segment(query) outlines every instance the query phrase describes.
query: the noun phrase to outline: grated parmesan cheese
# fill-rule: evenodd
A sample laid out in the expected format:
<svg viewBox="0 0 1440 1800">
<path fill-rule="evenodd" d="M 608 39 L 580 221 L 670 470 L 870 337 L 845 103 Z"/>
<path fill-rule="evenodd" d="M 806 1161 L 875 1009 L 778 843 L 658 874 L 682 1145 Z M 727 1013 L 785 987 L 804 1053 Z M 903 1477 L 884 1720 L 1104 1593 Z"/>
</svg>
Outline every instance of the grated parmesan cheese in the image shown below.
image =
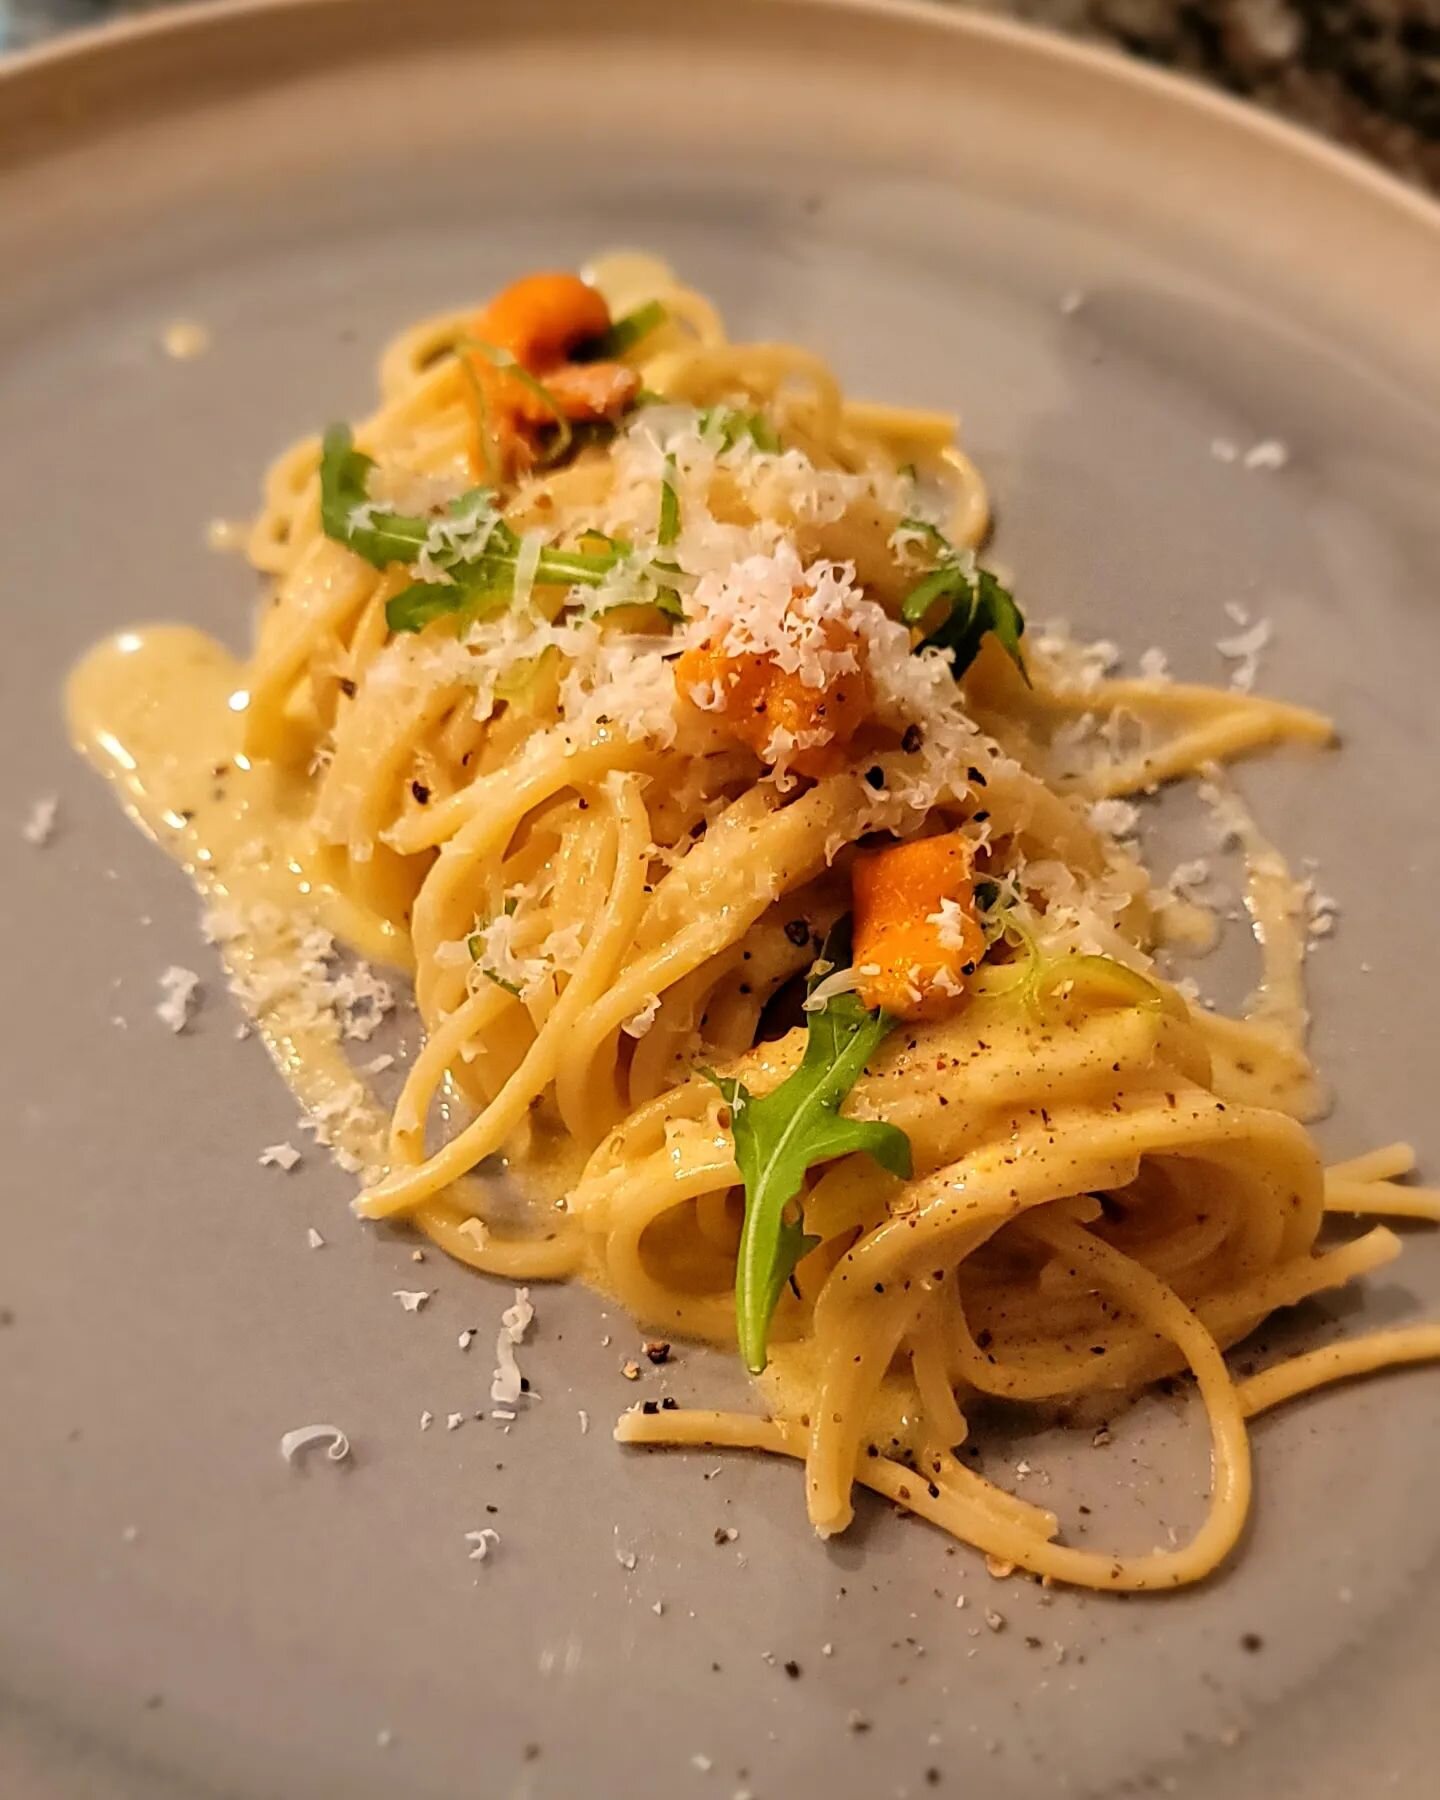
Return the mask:
<svg viewBox="0 0 1440 1800">
<path fill-rule="evenodd" d="M 523 1380 L 515 1354 L 515 1346 L 522 1342 L 534 1316 L 528 1288 L 516 1288 L 513 1305 L 503 1313 L 496 1343 L 497 1365 L 493 1373 L 490 1395 L 492 1401 L 507 1407 L 516 1404 L 525 1390 Z"/>
<path fill-rule="evenodd" d="M 1289 449 L 1281 440 L 1271 438 L 1257 442 L 1243 455 L 1243 467 L 1248 471 L 1279 471 L 1288 465 L 1290 458 Z"/>
<path fill-rule="evenodd" d="M 1212 872 L 1208 858 L 1195 858 L 1177 865 L 1165 886 L 1165 891 L 1176 897 L 1195 902 L 1211 882 Z"/>
<path fill-rule="evenodd" d="M 1339 901 L 1331 896 L 1308 887 L 1306 898 L 1306 915 L 1307 937 L 1311 943 L 1333 935 L 1341 910 Z"/>
<path fill-rule="evenodd" d="M 1112 641 L 1104 639 L 1089 641 L 1076 638 L 1065 619 L 1046 622 L 1027 636 L 1026 641 L 1050 682 L 1062 691 L 1088 693 L 1096 690 L 1104 679 L 1118 667 L 1121 657 L 1120 647 Z"/>
<path fill-rule="evenodd" d="M 327 1461 L 340 1462 L 350 1455 L 350 1444 L 347 1435 L 337 1427 L 327 1424 L 315 1424 L 287 1431 L 280 1440 L 280 1452 L 285 1461 L 293 1464 L 298 1456 L 312 1447 L 325 1444 Z"/>
<path fill-rule="evenodd" d="M 856 991 L 863 980 L 878 973 L 878 967 L 872 963 L 856 967 L 851 967 L 835 970 L 816 982 L 802 1003 L 802 1010 L 811 1013 L 822 1011 L 831 999 L 842 994 Z"/>
<path fill-rule="evenodd" d="M 36 847 L 41 847 L 49 843 L 55 834 L 59 804 L 58 797 L 53 795 L 40 797 L 33 803 L 21 829 L 21 835 L 25 842 Z"/>
<path fill-rule="evenodd" d="M 1095 829 L 1105 835 L 1119 839 L 1127 839 L 1133 837 L 1138 828 L 1140 816 L 1139 808 L 1134 802 L 1121 798 L 1107 798 L 1092 803 L 1088 809 L 1088 818 Z"/>
<path fill-rule="evenodd" d="M 395 1008 L 395 996 L 390 984 L 376 975 L 364 961 L 334 976 L 330 986 L 343 1037 L 350 1040 L 366 1041 L 375 1033 L 386 1014 Z"/>
<path fill-rule="evenodd" d="M 155 1008 L 156 1016 L 176 1034 L 185 1030 L 199 1004 L 200 977 L 192 970 L 173 965 L 164 971 L 160 978 L 162 998 Z"/>
<path fill-rule="evenodd" d="M 429 1290 L 394 1290 L 391 1295 L 398 1299 L 406 1313 L 417 1313 L 432 1295 Z"/>
<path fill-rule="evenodd" d="M 1235 665 L 1230 674 L 1230 688 L 1240 692 L 1251 692 L 1258 674 L 1261 654 L 1272 640 L 1273 630 L 1270 619 L 1261 618 L 1247 628 L 1229 637 L 1217 640 L 1216 648 L 1222 656 Z"/>
<path fill-rule="evenodd" d="M 969 916 L 959 902 L 952 899 L 941 899 L 938 911 L 927 916 L 926 922 L 935 926 L 938 940 L 942 948 L 951 951 L 964 951 L 967 942 L 965 927 Z M 949 970 L 938 971 L 948 976 Z"/>
<path fill-rule="evenodd" d="M 485 1561 L 493 1547 L 498 1546 L 500 1539 L 499 1533 L 495 1528 L 487 1526 L 476 1530 L 468 1531 L 464 1534 L 464 1541 L 471 1546 L 468 1552 L 469 1559 L 475 1561 Z"/>
<path fill-rule="evenodd" d="M 285 1172 L 291 1172 L 301 1161 L 301 1153 L 289 1141 L 270 1145 L 263 1149 L 256 1160 L 261 1167 L 276 1167 Z"/>
<path fill-rule="evenodd" d="M 636 1039 L 644 1037 L 652 1027 L 660 1009 L 661 1000 L 659 995 L 648 995 L 645 1005 L 623 1023 L 622 1029 L 626 1035 Z"/>
</svg>

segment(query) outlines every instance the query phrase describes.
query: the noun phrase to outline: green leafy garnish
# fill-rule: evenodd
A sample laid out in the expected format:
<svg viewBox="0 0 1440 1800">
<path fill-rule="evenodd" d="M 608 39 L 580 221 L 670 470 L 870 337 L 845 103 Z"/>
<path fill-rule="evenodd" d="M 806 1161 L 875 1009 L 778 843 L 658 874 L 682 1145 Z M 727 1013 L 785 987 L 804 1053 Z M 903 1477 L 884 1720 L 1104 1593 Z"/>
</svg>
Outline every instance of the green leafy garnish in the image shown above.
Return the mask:
<svg viewBox="0 0 1440 1800">
<path fill-rule="evenodd" d="M 678 492 L 675 483 L 676 467 L 673 455 L 666 455 L 664 462 L 664 469 L 661 482 L 659 517 L 657 532 L 657 543 L 664 548 L 676 543 L 680 530 L 680 516 Z"/>
<path fill-rule="evenodd" d="M 739 1347 L 749 1370 L 758 1374 L 766 1365 L 769 1326 L 781 1292 L 801 1257 L 820 1240 L 805 1235 L 802 1218 L 787 1214 L 811 1166 L 863 1150 L 893 1175 L 904 1178 L 911 1174 L 911 1147 L 905 1132 L 887 1122 L 841 1118 L 839 1108 L 894 1022 L 884 1013 L 865 1009 L 853 992 L 831 997 L 822 1008 L 807 1014 L 807 1043 L 801 1064 L 775 1090 L 757 1100 L 739 1079 L 710 1075 L 731 1109 L 735 1155 L 745 1188 L 745 1212 L 736 1271 L 736 1312 Z"/>
<path fill-rule="evenodd" d="M 770 420 L 761 411 L 745 412 L 722 404 L 700 410 L 697 420 L 697 428 L 702 438 L 715 440 L 722 451 L 732 449 L 747 439 L 762 453 L 778 454 L 781 448 L 779 438 Z"/>
<path fill-rule="evenodd" d="M 938 558 L 937 566 L 903 600 L 901 612 L 905 622 L 919 627 L 934 619 L 916 648 L 936 647 L 950 654 L 956 679 L 971 666 L 987 633 L 993 633 L 1028 685 L 1029 679 L 1020 645 L 1026 624 L 1009 590 L 989 571 L 960 554 L 938 528 L 923 519 L 906 518 L 899 529 L 920 535 Z"/>
<path fill-rule="evenodd" d="M 393 632 L 416 632 L 437 618 L 455 614 L 479 615 L 511 603 L 522 541 L 494 509 L 494 495 L 481 487 L 459 496 L 440 519 L 403 515 L 375 506 L 366 496 L 374 460 L 355 449 L 348 425 L 332 426 L 325 434 L 321 463 L 321 516 L 324 532 L 378 568 L 415 563 L 425 552 L 443 579 L 414 582 L 387 601 L 386 622 Z M 622 556 L 621 547 L 613 546 L 598 553 L 542 548 L 533 579 L 541 585 L 598 586 Z M 474 532 L 446 529 L 446 520 L 463 521 L 474 515 Z"/>
<path fill-rule="evenodd" d="M 381 570 L 393 563 L 413 561 L 420 553 L 430 533 L 431 520 L 382 510 L 368 502 L 368 480 L 376 464 L 371 458 L 355 449 L 349 426 L 333 424 L 324 435 L 320 468 L 322 528 L 327 536 L 343 544 Z M 469 502 L 484 490 L 476 490 L 460 498 Z"/>
<path fill-rule="evenodd" d="M 680 534 L 680 515 L 679 498 L 675 480 L 676 468 L 674 455 L 666 454 L 660 488 L 659 515 L 656 542 L 661 549 L 673 546 Z M 657 589 L 653 603 L 665 617 L 683 621 L 685 616 L 678 589 L 662 583 Z M 653 565 L 666 573 L 678 572 L 677 564 L 669 561 Z"/>
<path fill-rule="evenodd" d="M 608 330 L 596 337 L 587 340 L 572 352 L 573 361 L 584 362 L 619 359 L 667 321 L 669 314 L 661 302 L 652 299 L 612 323 Z"/>
</svg>

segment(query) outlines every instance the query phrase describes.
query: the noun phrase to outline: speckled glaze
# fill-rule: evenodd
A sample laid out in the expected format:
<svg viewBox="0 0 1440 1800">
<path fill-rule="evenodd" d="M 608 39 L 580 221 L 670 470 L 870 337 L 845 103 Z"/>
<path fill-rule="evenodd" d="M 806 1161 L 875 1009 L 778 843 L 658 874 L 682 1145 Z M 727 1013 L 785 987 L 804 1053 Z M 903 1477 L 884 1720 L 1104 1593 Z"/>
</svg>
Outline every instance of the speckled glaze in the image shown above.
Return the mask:
<svg viewBox="0 0 1440 1800">
<path fill-rule="evenodd" d="M 1175 1793 L 1193 1800 L 1424 1800 L 1440 1763 L 1436 1614 L 1440 1599 L 1440 1378 L 1424 1370 L 1303 1403 L 1257 1429 L 1259 1507 L 1235 1565 L 1201 1592 L 1128 1604 L 1002 1583 L 927 1529 L 867 1502 L 851 1535 L 825 1546 L 808 1535 L 796 1470 L 739 1458 L 621 1455 L 607 1422 L 636 1397 L 730 1398 L 739 1386 L 725 1362 L 689 1349 L 624 1381 L 638 1334 L 586 1292 L 542 1290 L 523 1362 L 537 1396 L 508 1432 L 487 1418 L 490 1348 L 508 1291 L 348 1218 L 348 1182 L 309 1153 L 293 1175 L 256 1166 L 260 1148 L 297 1134 L 286 1091 L 236 1027 L 184 884 L 66 747 L 58 698 L 65 668 L 99 634 L 148 617 L 183 617 L 243 642 L 255 587 L 242 565 L 206 551 L 206 521 L 245 513 L 267 456 L 301 432 L 367 406 L 383 337 L 421 311 L 479 294 L 516 269 L 622 243 L 653 246 L 724 303 L 738 332 L 813 341 L 863 393 L 958 407 L 1000 507 L 997 549 L 1025 603 L 1215 677 L 1227 598 L 1275 621 L 1265 683 L 1341 719 L 1345 753 L 1247 770 L 1244 784 L 1293 856 L 1317 855 L 1342 924 L 1314 965 L 1320 1056 L 1342 1099 L 1324 1137 L 1336 1154 L 1412 1132 L 1436 1172 L 1434 1021 L 1440 527 L 1439 225 L 1421 199 L 1283 128 L 1114 60 L 949 12 L 780 0 L 475 5 L 471 0 L 300 0 L 176 16 L 0 74 L 0 535 L 7 652 L 0 664 L 0 817 L 12 832 L 0 897 L 7 965 L 0 1285 L 0 1792 L 9 1800 L 491 1796 L 860 1800 L 946 1791 L 999 1800 Z M 985 1464 L 1057 1506 L 1073 1530 L 1143 1545 L 1195 1521 L 1204 1454 L 1178 1403 L 1158 1399 L 1115 1421 L 1113 1443 L 986 1423 Z M 1395 1275 L 1266 1333 L 1268 1346 L 1440 1307 L 1440 1243 L 1416 1232 Z M 152 1013 L 170 963 L 202 973 L 202 1010 L 177 1038 Z M 281 1433 L 320 1420 L 349 1432 L 351 1460 L 284 1465 Z M 1210 454 L 1213 438 L 1285 441 L 1288 467 L 1253 473 Z M 159 345 L 179 317 L 210 328 L 207 354 L 177 363 Z M 17 836 L 32 801 L 56 792 L 59 829 L 44 849 Z M 1201 976 L 1232 999 L 1248 977 L 1239 945 Z M 1161 826 L 1160 865 L 1187 843 L 1183 815 Z M 489 1526 L 501 1539 L 478 1564 L 464 1535 Z M 417 1314 L 392 1294 L 433 1289 Z"/>
</svg>

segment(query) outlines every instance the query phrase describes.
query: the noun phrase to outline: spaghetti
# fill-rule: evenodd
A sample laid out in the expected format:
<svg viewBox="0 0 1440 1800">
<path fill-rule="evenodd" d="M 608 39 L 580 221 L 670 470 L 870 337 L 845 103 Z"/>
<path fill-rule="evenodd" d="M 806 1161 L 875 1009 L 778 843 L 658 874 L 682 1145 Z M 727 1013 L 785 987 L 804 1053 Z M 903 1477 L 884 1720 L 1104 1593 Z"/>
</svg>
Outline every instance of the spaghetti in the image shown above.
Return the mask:
<svg viewBox="0 0 1440 1800">
<path fill-rule="evenodd" d="M 1202 1579 L 1236 1544 L 1251 1493 L 1248 1417 L 1324 1383 L 1440 1354 L 1440 1326 L 1422 1325 L 1321 1348 L 1236 1383 L 1222 1354 L 1270 1314 L 1384 1265 L 1401 1247 L 1387 1226 L 1322 1244 L 1326 1213 L 1440 1219 L 1440 1196 L 1399 1183 L 1414 1157 L 1395 1145 L 1325 1171 L 1303 1121 L 1319 1104 L 1305 1049 L 1303 892 L 1227 787 L 1223 764 L 1272 745 L 1327 743 L 1326 720 L 1272 700 L 1151 679 L 1109 679 L 1082 646 L 1029 631 L 1003 583 L 975 559 L 988 527 L 987 492 L 947 416 L 851 402 L 821 358 L 791 345 L 730 343 L 712 306 L 652 259 L 624 256 L 574 277 L 529 277 L 475 315 L 450 313 L 405 330 L 383 353 L 380 409 L 357 427 L 298 444 L 274 465 L 247 549 L 272 584 L 248 664 L 178 628 L 127 635 L 96 651 L 71 681 L 76 735 L 197 878 L 235 982 L 324 1138 L 363 1179 L 359 1215 L 407 1221 L 467 1265 L 516 1279 L 585 1277 L 654 1329 L 740 1346 L 761 1377 L 764 1412 L 629 1411 L 616 1428 L 623 1443 L 735 1445 L 801 1459 L 815 1528 L 843 1530 L 858 1480 L 1005 1563 L 1085 1587 L 1152 1590 Z M 1054 1517 L 960 1462 L 972 1409 L 992 1397 L 1078 1416 L 1188 1369 L 1209 1417 L 1213 1478 L 1208 1518 L 1186 1545 L 1132 1556 L 1067 1546 Z M 1212 1016 L 1156 972 L 1157 950 L 1205 935 L 1203 911 L 1146 876 L 1125 797 L 1193 776 L 1244 854 L 1265 975 L 1247 1019 Z M 426 1034 L 388 1118 L 347 1058 L 343 1014 L 316 1002 L 311 974 L 331 967 L 332 938 L 410 974 Z M 501 1161 L 529 1197 L 518 1209 L 490 1177 Z"/>
</svg>

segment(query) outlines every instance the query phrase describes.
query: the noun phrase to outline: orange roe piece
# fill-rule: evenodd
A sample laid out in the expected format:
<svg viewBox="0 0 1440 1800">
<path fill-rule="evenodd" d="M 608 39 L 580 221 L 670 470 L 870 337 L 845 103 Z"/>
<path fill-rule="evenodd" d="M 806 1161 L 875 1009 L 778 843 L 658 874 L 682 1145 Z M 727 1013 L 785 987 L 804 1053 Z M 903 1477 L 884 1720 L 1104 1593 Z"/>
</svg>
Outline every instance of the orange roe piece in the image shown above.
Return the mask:
<svg viewBox="0 0 1440 1800">
<path fill-rule="evenodd" d="M 936 1017 L 956 1002 L 964 977 L 983 956 L 986 941 L 974 911 L 971 845 L 960 831 L 915 840 L 856 855 L 852 876 L 854 963 L 857 969 L 872 967 L 878 972 L 860 977 L 859 992 L 865 1004 L 906 1020 Z M 946 900 L 958 904 L 959 939 L 948 943 L 936 918 Z"/>
<path fill-rule="evenodd" d="M 473 336 L 507 354 L 544 385 L 565 418 L 576 423 L 613 419 L 630 404 L 639 388 L 639 372 L 615 361 L 575 363 L 570 360 L 577 347 L 604 334 L 612 323 L 604 296 L 571 272 L 548 272 L 524 276 L 495 296 L 473 321 Z M 482 386 L 503 451 L 516 448 L 514 441 L 529 432 L 555 423 L 555 415 L 531 388 L 500 371 L 481 352 L 473 352 L 470 363 Z"/>
<path fill-rule="evenodd" d="M 690 649 L 677 660 L 675 678 L 679 693 L 694 704 L 697 691 L 712 687 L 721 704 L 704 708 L 706 716 L 768 763 L 780 759 L 771 747 L 777 732 L 790 734 L 801 746 L 785 756 L 787 767 L 812 780 L 834 772 L 846 761 L 846 746 L 871 712 L 871 688 L 858 635 L 844 623 L 832 619 L 825 624 L 826 641 L 831 652 L 853 651 L 857 668 L 832 676 L 824 687 L 806 686 L 799 673 L 781 669 L 772 656 L 755 653 L 728 654 L 712 641 Z M 825 733 L 823 743 L 807 742 L 808 736 Z"/>
</svg>

